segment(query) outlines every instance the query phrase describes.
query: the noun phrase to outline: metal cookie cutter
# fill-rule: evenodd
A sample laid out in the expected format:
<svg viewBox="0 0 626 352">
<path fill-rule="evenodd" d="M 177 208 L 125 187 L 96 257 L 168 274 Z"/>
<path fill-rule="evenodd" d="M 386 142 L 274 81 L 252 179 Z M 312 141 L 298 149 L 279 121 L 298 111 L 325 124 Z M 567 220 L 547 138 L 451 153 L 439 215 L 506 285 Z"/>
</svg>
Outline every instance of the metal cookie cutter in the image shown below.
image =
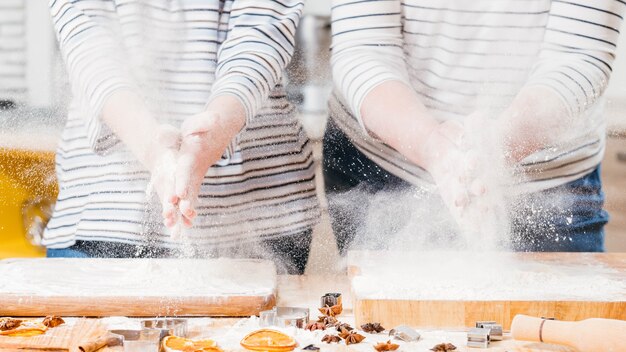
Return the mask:
<svg viewBox="0 0 626 352">
<path fill-rule="evenodd" d="M 417 331 L 406 325 L 401 325 L 389 331 L 389 336 L 393 336 L 395 338 L 406 342 L 417 341 L 422 337 Z"/>
<path fill-rule="evenodd" d="M 326 293 L 321 297 L 321 301 L 320 306 L 321 308 L 326 307 L 326 306 L 331 307 L 342 304 L 342 297 L 341 293 Z"/>
<path fill-rule="evenodd" d="M 475 348 L 488 348 L 490 341 L 490 329 L 484 328 L 473 328 L 468 331 L 467 340 L 467 346 Z"/>
<path fill-rule="evenodd" d="M 171 335 L 176 336 L 183 337 L 187 337 L 187 319 L 182 319 L 159 318 L 155 319 L 151 319 L 141 320 L 141 325 L 142 329 L 157 329 L 161 330 L 161 338 Z"/>
<path fill-rule="evenodd" d="M 489 333 L 491 342 L 492 341 L 501 341 L 503 338 L 503 330 L 501 325 L 494 321 L 477 321 L 475 326 L 477 327 L 475 328 L 485 328 L 490 329 L 490 333 Z"/>
<path fill-rule="evenodd" d="M 125 352 L 158 352 L 160 348 L 160 344 L 163 331 L 158 329 L 142 329 L 140 330 L 110 330 L 110 333 L 123 336 L 123 347 Z"/>
<path fill-rule="evenodd" d="M 276 326 L 277 327 L 288 327 L 293 326 L 299 328 L 304 328 L 309 322 L 309 308 L 289 307 L 275 307 L 271 310 L 263 311 L 260 314 L 259 325 L 262 327 Z"/>
</svg>

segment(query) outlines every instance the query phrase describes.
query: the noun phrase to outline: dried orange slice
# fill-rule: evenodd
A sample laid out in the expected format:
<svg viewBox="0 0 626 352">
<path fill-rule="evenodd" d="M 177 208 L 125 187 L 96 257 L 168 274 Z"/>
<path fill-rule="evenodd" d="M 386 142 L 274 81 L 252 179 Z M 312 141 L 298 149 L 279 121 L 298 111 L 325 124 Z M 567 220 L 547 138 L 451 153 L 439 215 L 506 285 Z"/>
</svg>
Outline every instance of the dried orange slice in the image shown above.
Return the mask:
<svg viewBox="0 0 626 352">
<path fill-rule="evenodd" d="M 285 352 L 292 351 L 297 345 L 296 341 L 291 337 L 279 331 L 268 329 L 262 329 L 253 332 L 244 337 L 240 343 L 243 348 L 254 351 L 279 352 Z"/>
<path fill-rule="evenodd" d="M 177 352 L 181 351 L 188 352 L 221 352 L 222 350 L 218 348 L 216 342 L 210 339 L 189 339 L 181 337 L 175 336 L 166 336 L 162 341 L 162 347 L 165 352 Z"/>
<path fill-rule="evenodd" d="M 4 336 L 21 337 L 28 337 L 32 336 L 41 335 L 45 333 L 47 329 L 47 326 L 40 322 L 32 320 L 26 320 L 22 321 L 20 325 L 13 329 L 2 331 L 0 331 L 0 335 Z"/>
</svg>

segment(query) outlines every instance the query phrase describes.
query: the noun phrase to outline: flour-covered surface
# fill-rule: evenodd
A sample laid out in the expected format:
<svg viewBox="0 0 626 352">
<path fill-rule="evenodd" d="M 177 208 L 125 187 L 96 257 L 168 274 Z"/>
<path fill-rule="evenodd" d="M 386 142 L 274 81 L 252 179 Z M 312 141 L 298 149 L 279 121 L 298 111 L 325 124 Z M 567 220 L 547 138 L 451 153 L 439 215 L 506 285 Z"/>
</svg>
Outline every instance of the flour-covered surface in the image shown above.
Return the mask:
<svg viewBox="0 0 626 352">
<path fill-rule="evenodd" d="M 544 254 L 488 252 L 480 253 L 454 252 L 359 252 L 350 254 L 349 263 L 350 270 L 355 274 L 352 279 L 352 289 L 356 299 L 398 300 L 513 301 L 558 300 L 556 301 L 626 301 L 626 263 L 615 256 L 615 261 L 603 260 L 596 254 L 566 253 Z"/>
<path fill-rule="evenodd" d="M 306 276 L 279 276 L 278 289 L 280 293 L 279 304 L 309 308 L 313 318 L 317 317 L 317 310 L 320 294 L 326 292 L 343 292 L 346 305 L 343 313 L 338 317 L 340 321 L 355 326 L 354 317 L 350 308 L 348 287 L 344 284 L 349 280 L 346 276 Z M 439 343 L 448 342 L 455 344 L 460 352 L 497 351 L 553 352 L 557 351 L 572 352 L 567 348 L 550 345 L 512 340 L 505 331 L 505 341 L 491 343 L 490 349 L 470 349 L 465 346 L 466 340 L 465 329 L 447 330 L 418 329 L 422 337 L 421 341 L 410 343 L 405 343 L 401 341 L 393 341 L 401 346 L 398 351 L 429 352 L 430 348 Z M 220 347 L 226 351 L 244 351 L 239 343 L 244 336 L 253 331 L 260 328 L 258 318 L 188 318 L 189 338 L 210 338 L 215 339 Z M 295 337 L 298 343 L 297 351 L 312 343 L 326 351 L 340 351 L 373 352 L 375 343 L 385 341 L 389 338 L 387 331 L 377 334 L 368 334 L 361 332 L 366 338 L 361 344 L 346 346 L 343 342 L 339 344 L 326 344 L 321 342 L 322 335 L 335 333 L 334 329 L 313 332 L 293 328 L 285 329 L 275 328 Z M 140 319 L 115 316 L 99 319 L 108 329 L 140 329 Z M 122 347 L 103 348 L 103 352 L 119 352 L 124 351 Z M 70 325 L 77 319 L 67 318 L 66 322 Z M 382 324 L 388 329 L 395 327 Z"/>
<path fill-rule="evenodd" d="M 466 348 L 466 331 L 424 330 L 418 330 L 421 335 L 420 341 L 407 343 L 402 341 L 392 339 L 392 342 L 400 345 L 398 351 L 415 352 L 429 352 L 434 345 L 445 342 L 454 344 L 457 348 L 457 352 L 470 352 L 491 351 L 495 352 L 514 351 L 539 352 L 551 351 L 574 352 L 568 347 L 512 340 L 507 332 L 503 342 L 491 342 L 489 349 Z M 247 351 L 240 346 L 241 339 L 249 333 L 260 328 L 257 317 L 248 318 L 192 318 L 188 319 L 189 338 L 213 338 L 224 351 L 235 351 L 242 352 Z M 334 329 L 312 332 L 301 329 L 271 327 L 294 337 L 298 344 L 297 351 L 310 344 L 320 347 L 322 351 L 340 351 L 375 352 L 373 346 L 380 342 L 385 342 L 389 339 L 388 332 L 384 331 L 378 334 L 370 334 L 358 331 L 367 338 L 362 343 L 347 346 L 344 342 L 329 344 L 320 342 L 324 334 L 337 334 Z M 107 317 L 99 320 L 101 324 L 109 330 L 140 330 L 140 320 L 135 318 L 119 317 Z M 123 352 L 123 346 L 104 348 L 102 352 Z M 354 325 L 352 316 L 340 316 L 341 321 Z M 66 318 L 66 324 L 71 327 L 80 319 Z"/>
<path fill-rule="evenodd" d="M 194 334 L 197 337 L 213 338 L 224 351 L 245 351 L 240 345 L 241 339 L 249 333 L 260 328 L 256 316 L 251 318 L 243 319 L 230 326 L 218 327 L 214 325 L 218 319 L 206 322 L 200 321 L 190 322 L 194 331 L 203 330 L 206 332 Z M 344 342 L 329 344 L 320 342 L 325 334 L 337 334 L 337 331 L 333 328 L 322 331 L 318 330 L 313 332 L 307 330 L 294 328 L 273 328 L 283 332 L 295 338 L 298 344 L 298 350 L 311 344 L 328 351 L 336 351 L 345 350 L 370 352 L 375 351 L 373 346 L 380 342 L 386 342 L 389 338 L 388 333 L 372 334 L 365 333 L 359 330 L 359 333 L 366 337 L 362 343 L 346 346 Z M 427 351 L 436 344 L 443 342 L 451 342 L 459 347 L 460 352 L 464 350 L 466 336 L 465 332 L 430 331 L 426 332 L 422 331 L 423 337 L 419 342 L 405 343 L 397 340 L 393 342 L 400 344 L 400 351 Z"/>
<path fill-rule="evenodd" d="M 172 297 L 239 296 L 258 296 L 275 294 L 276 285 L 276 271 L 272 262 L 257 260 L 227 259 L 91 259 L 48 258 L 46 259 L 13 259 L 0 261 L 0 295 L 10 294 L 46 296 L 81 296 L 96 297 L 100 296 L 141 297 L 167 296 Z"/>
<path fill-rule="evenodd" d="M 554 351 L 571 352 L 572 350 L 562 346 L 558 346 L 512 340 L 506 332 L 504 341 L 491 343 L 489 349 L 466 348 L 466 331 L 419 330 L 421 337 L 420 341 L 407 343 L 399 340 L 391 340 L 395 343 L 400 345 L 398 351 L 417 352 L 430 352 L 430 348 L 437 344 L 447 342 L 454 344 L 459 352 L 469 351 L 473 352 L 486 351 L 508 351 L 522 349 L 518 351 Z M 240 319 L 225 318 L 193 318 L 188 320 L 189 338 L 209 338 L 215 340 L 220 348 L 226 351 L 247 351 L 240 346 L 241 339 L 249 333 L 260 328 L 257 317 Z M 358 331 L 367 338 L 360 343 L 347 346 L 344 342 L 329 344 L 321 342 L 322 337 L 327 334 L 337 334 L 336 329 L 331 329 L 311 332 L 304 329 L 271 327 L 294 337 L 298 344 L 297 351 L 311 344 L 320 347 L 322 351 L 342 351 L 371 352 L 375 351 L 373 346 L 380 342 L 385 342 L 390 339 L 387 331 L 376 334 L 370 334 Z M 138 321 L 125 318 L 113 318 L 102 320 L 110 329 L 133 328 L 138 328 Z M 353 318 L 349 316 L 341 316 L 339 320 L 353 325 Z"/>
</svg>

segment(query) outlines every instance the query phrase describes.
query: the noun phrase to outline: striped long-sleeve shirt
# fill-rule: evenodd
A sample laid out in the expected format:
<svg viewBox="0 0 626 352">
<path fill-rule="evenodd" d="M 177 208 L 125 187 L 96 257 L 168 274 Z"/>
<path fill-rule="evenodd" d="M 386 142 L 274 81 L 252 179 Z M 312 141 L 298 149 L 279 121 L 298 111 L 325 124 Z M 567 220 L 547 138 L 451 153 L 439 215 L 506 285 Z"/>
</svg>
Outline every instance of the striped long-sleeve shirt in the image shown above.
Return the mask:
<svg viewBox="0 0 626 352">
<path fill-rule="evenodd" d="M 334 119 L 360 150 L 389 171 L 417 185 L 433 188 L 427 171 L 408 161 L 394 149 L 373 137 L 366 131 L 359 115 L 363 98 L 375 87 L 385 81 L 394 80 L 408 84 L 416 91 L 424 105 L 440 120 L 461 119 L 476 111 L 497 111 L 505 108 L 522 88 L 540 85 L 555 91 L 580 123 L 577 134 L 567 141 L 545 148 L 521 161 L 518 167 L 522 175 L 511 188 L 513 192 L 531 192 L 556 186 L 580 177 L 594 170 L 602 159 L 605 142 L 605 125 L 602 114 L 602 95 L 611 74 L 621 22 L 626 2 L 618 0 L 385 0 L 335 0 L 332 9 L 332 64 L 336 90 L 330 103 Z"/>
<path fill-rule="evenodd" d="M 243 103 L 247 114 L 247 124 L 232 143 L 232 150 L 214 167 L 210 168 L 201 187 L 194 228 L 185 231 L 185 243 L 192 243 L 197 249 L 228 247 L 238 243 L 299 233 L 310 228 L 318 217 L 318 205 L 315 193 L 313 158 L 309 143 L 281 86 L 282 73 L 294 50 L 294 36 L 304 3 L 297 0 L 50 0 L 50 11 L 72 86 L 72 100 L 66 125 L 57 154 L 57 173 L 60 191 L 53 216 L 45 231 L 44 244 L 52 248 L 66 247 L 78 240 L 99 240 L 139 244 L 147 242 L 161 246 L 178 247 L 161 223 L 156 195 L 146 193 L 149 174 L 100 118 L 101 109 L 108 96 L 116 90 L 126 88 L 141 92 L 155 116 L 162 122 L 179 126 L 186 117 L 200 112 L 214 96 L 231 93 Z"/>
</svg>

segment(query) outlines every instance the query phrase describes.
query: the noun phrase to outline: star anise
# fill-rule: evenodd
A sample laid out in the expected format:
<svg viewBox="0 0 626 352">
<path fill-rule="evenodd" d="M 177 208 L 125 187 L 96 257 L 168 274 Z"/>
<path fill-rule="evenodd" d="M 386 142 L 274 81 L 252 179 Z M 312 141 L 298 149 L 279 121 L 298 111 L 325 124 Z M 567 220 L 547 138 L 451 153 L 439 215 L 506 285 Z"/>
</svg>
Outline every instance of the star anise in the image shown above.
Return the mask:
<svg viewBox="0 0 626 352">
<path fill-rule="evenodd" d="M 48 326 L 46 327 L 52 328 L 56 327 L 65 323 L 65 322 L 61 317 L 57 316 L 46 316 L 43 321 L 43 325 Z"/>
<path fill-rule="evenodd" d="M 352 331 L 344 328 L 340 328 L 339 331 L 338 335 L 343 339 L 345 339 L 350 333 Z"/>
<path fill-rule="evenodd" d="M 355 331 L 350 331 L 344 328 L 342 328 L 339 334 L 339 338 L 340 336 L 345 341 L 347 345 L 359 343 L 365 339 L 365 337 L 364 336 L 359 334 Z"/>
<path fill-rule="evenodd" d="M 379 333 L 385 330 L 385 328 L 379 323 L 373 322 L 375 323 L 368 323 L 361 325 L 361 329 L 366 332 L 369 333 Z"/>
<path fill-rule="evenodd" d="M 347 345 L 359 343 L 365 339 L 365 337 L 364 336 L 359 334 L 354 331 L 351 331 L 349 335 L 344 339 L 346 344 Z"/>
<path fill-rule="evenodd" d="M 332 343 L 337 343 L 341 341 L 341 338 L 339 337 L 340 336 L 327 334 L 327 335 L 324 336 L 321 341 L 329 344 Z"/>
<path fill-rule="evenodd" d="M 1 318 L 0 321 L 0 331 L 12 330 L 20 326 L 22 322 L 22 320 L 11 318 Z"/>
<path fill-rule="evenodd" d="M 327 325 L 321 322 L 310 322 L 306 325 L 305 329 L 310 331 L 321 330 L 325 330 Z"/>
<path fill-rule="evenodd" d="M 430 349 L 431 351 L 440 352 L 448 352 L 453 351 L 457 349 L 456 346 L 450 343 L 441 343 L 434 346 L 434 347 Z"/>
<path fill-rule="evenodd" d="M 333 326 L 338 323 L 338 321 L 335 317 L 327 316 L 319 316 L 317 322 L 322 323 L 326 325 L 326 327 L 330 327 Z"/>
<path fill-rule="evenodd" d="M 400 345 L 392 343 L 391 342 L 389 339 L 385 344 L 385 342 L 381 342 L 375 345 L 374 348 L 376 351 L 381 352 L 390 351 L 394 351 L 398 349 Z"/>
<path fill-rule="evenodd" d="M 331 307 L 327 305 L 325 307 L 319 308 L 319 311 L 324 315 L 333 317 L 342 313 L 342 309 L 343 309 L 341 304 L 339 304 Z"/>
<path fill-rule="evenodd" d="M 350 331 L 354 330 L 352 329 L 354 328 L 349 325 L 350 324 L 338 322 L 334 324 L 334 327 L 338 330 L 336 331 L 340 331 L 343 329 Z"/>
</svg>

